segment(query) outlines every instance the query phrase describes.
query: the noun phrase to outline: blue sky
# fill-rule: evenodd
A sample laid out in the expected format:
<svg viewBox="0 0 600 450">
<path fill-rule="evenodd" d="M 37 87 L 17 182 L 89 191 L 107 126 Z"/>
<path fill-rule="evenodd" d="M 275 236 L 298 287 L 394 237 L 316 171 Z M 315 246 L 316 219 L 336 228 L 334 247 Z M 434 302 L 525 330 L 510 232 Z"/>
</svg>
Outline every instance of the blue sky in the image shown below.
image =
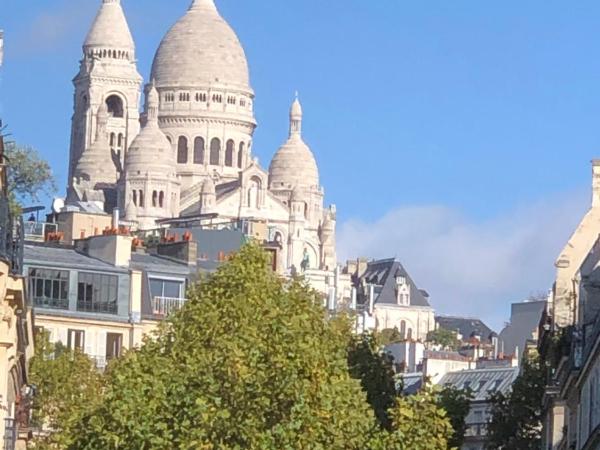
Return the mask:
<svg viewBox="0 0 600 450">
<path fill-rule="evenodd" d="M 264 167 L 287 135 L 287 111 L 295 90 L 299 90 L 305 113 L 305 136 L 317 158 L 328 201 L 338 205 L 339 256 L 399 257 L 421 286 L 431 292 L 433 305 L 441 312 L 481 316 L 498 328 L 507 317 L 510 303 L 551 286 L 554 260 L 587 205 L 591 177 L 589 161 L 600 154 L 600 72 L 599 43 L 600 3 L 591 1 L 565 2 L 544 0 L 488 2 L 477 0 L 438 1 L 365 0 L 216 0 L 222 14 L 236 30 L 246 50 L 256 96 L 257 129 L 254 150 Z M 72 100 L 71 80 L 76 73 L 83 40 L 100 1 L 96 0 L 1 0 L 0 27 L 5 29 L 6 47 L 0 94 L 0 113 L 18 142 L 32 145 L 51 161 L 61 186 L 65 185 Z M 170 25 L 184 12 L 191 0 L 122 0 L 137 44 L 140 73 L 147 77 L 155 49 Z"/>
</svg>

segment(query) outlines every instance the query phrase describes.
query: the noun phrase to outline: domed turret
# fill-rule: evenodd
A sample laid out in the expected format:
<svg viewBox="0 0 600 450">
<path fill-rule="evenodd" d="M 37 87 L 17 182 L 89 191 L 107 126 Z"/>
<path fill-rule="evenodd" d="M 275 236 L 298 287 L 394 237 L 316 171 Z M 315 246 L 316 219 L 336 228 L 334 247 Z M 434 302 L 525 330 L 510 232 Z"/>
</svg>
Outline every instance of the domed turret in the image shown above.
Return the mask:
<svg viewBox="0 0 600 450">
<path fill-rule="evenodd" d="M 95 183 L 108 184 L 117 182 L 113 169 L 109 171 L 106 165 L 111 159 L 107 130 L 108 116 L 107 104 L 103 103 L 98 108 L 95 140 L 87 150 L 83 153 L 76 166 L 74 173 L 75 178 L 81 181 L 91 181 Z"/>
<path fill-rule="evenodd" d="M 125 206 L 126 219 L 130 221 L 136 221 L 141 229 L 151 229 L 155 227 L 157 219 L 173 217 L 179 214 L 179 207 L 180 183 L 176 173 L 176 165 L 170 143 L 158 126 L 158 110 L 159 98 L 154 84 L 150 84 L 147 89 L 146 98 L 146 122 L 139 134 L 131 144 L 126 157 L 124 179 L 121 183 L 121 204 Z"/>
<path fill-rule="evenodd" d="M 269 181 L 270 189 L 281 190 L 292 189 L 296 186 L 318 190 L 320 186 L 318 168 L 313 154 L 302 138 L 302 107 L 297 97 L 293 103 L 290 110 L 290 129 L 289 138 L 285 144 L 277 151 L 270 165 L 269 172 Z"/>
<path fill-rule="evenodd" d="M 84 51 L 86 54 L 90 51 L 98 49 L 104 49 L 112 51 L 122 51 L 130 53 L 127 59 L 134 59 L 134 42 L 122 8 L 120 4 L 120 0 L 103 0 L 102 5 L 86 38 L 84 45 Z"/>
<path fill-rule="evenodd" d="M 127 174 L 132 176 L 137 173 L 146 174 L 154 174 L 157 176 L 175 176 L 175 162 L 170 143 L 158 126 L 158 94 L 155 86 L 152 84 L 148 86 L 147 99 L 146 123 L 138 135 L 133 141 L 130 146 L 126 157 L 125 170 Z"/>
</svg>

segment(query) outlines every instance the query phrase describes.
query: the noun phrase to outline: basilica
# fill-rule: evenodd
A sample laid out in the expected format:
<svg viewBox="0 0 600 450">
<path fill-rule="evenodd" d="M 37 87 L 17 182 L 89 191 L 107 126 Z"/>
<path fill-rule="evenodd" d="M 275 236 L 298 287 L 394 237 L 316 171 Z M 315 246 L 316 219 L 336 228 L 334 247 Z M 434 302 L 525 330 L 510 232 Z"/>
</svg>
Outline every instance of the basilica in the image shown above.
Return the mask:
<svg viewBox="0 0 600 450">
<path fill-rule="evenodd" d="M 244 50 L 234 31 L 221 16 L 213 0 L 194 0 L 188 10 L 165 35 L 156 52 L 149 78 L 145 84 L 137 68 L 135 46 L 120 0 L 102 0 L 101 6 L 84 43 L 79 72 L 74 79 L 75 90 L 71 137 L 67 207 L 80 208 L 91 204 L 108 214 L 117 208 L 133 229 L 150 230 L 171 219 L 213 217 L 231 221 L 250 220 L 265 223 L 271 240 L 281 244 L 285 270 L 302 267 L 331 271 L 337 266 L 335 241 L 336 211 L 334 206 L 324 207 L 324 194 L 315 157 L 303 138 L 302 129 L 303 109 L 297 96 L 290 107 L 289 139 L 276 151 L 267 172 L 252 155 L 253 135 L 257 125 L 254 115 L 255 94 L 251 86 L 248 65 Z"/>
</svg>

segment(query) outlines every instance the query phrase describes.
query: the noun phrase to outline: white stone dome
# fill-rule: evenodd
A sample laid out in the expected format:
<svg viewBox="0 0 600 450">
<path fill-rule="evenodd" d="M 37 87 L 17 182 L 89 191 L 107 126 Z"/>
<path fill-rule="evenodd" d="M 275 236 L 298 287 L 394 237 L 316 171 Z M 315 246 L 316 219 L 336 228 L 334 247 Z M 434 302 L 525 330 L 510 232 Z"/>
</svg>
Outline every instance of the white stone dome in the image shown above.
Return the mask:
<svg viewBox="0 0 600 450">
<path fill-rule="evenodd" d="M 176 170 L 176 165 L 171 144 L 158 126 L 157 116 L 158 102 L 158 94 L 155 87 L 151 86 L 147 96 L 147 122 L 140 132 L 132 142 L 127 152 L 125 164 L 125 171 L 128 177 L 134 177 L 148 173 L 165 177 L 170 176 L 175 176 Z"/>
<path fill-rule="evenodd" d="M 92 26 L 88 34 L 84 43 L 84 48 L 87 49 L 101 47 L 101 48 L 122 49 L 133 50 L 135 46 L 129 27 L 119 0 L 103 0 L 102 5 L 96 16 Z"/>
<path fill-rule="evenodd" d="M 155 56 L 151 76 L 159 89 L 167 87 L 198 88 L 207 88 L 213 85 L 224 85 L 250 91 L 249 71 L 246 56 L 238 37 L 230 26 L 219 14 L 213 0 L 194 0 L 188 12 L 171 28 L 163 39 Z"/>
<path fill-rule="evenodd" d="M 269 185 L 271 189 L 315 188 L 319 190 L 319 176 L 318 167 L 314 156 L 311 150 L 303 140 L 301 135 L 302 113 L 302 107 L 297 97 L 290 109 L 290 135 L 287 141 L 276 153 L 271 162 L 269 170 Z"/>
</svg>

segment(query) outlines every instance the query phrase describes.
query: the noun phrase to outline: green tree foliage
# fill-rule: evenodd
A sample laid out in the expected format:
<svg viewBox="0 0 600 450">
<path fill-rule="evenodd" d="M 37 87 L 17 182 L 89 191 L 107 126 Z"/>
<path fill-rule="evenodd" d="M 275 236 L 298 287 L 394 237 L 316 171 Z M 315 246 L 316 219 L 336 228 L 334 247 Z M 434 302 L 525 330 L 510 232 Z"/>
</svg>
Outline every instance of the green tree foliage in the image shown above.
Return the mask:
<svg viewBox="0 0 600 450">
<path fill-rule="evenodd" d="M 544 366 L 537 357 L 524 361 L 522 372 L 513 385 L 512 390 L 509 394 L 496 393 L 492 399 L 492 419 L 488 426 L 489 440 L 489 449 L 514 450 L 539 450 L 541 446 L 541 425 L 542 403 L 545 381 L 545 373 Z"/>
<path fill-rule="evenodd" d="M 32 420 L 35 428 L 42 431 L 36 439 L 35 444 L 35 449 L 66 448 L 71 442 L 69 437 L 73 427 L 96 400 L 101 392 L 101 376 L 90 359 L 80 352 L 74 352 L 63 346 L 49 343 L 48 334 L 44 332 L 37 335 L 35 344 L 36 354 L 32 360 L 29 374 L 31 383 L 37 387 L 33 405 Z"/>
<path fill-rule="evenodd" d="M 372 441 L 369 449 L 376 450 L 442 450 L 448 447 L 447 437 L 452 435 L 452 428 L 445 411 L 437 406 L 438 397 L 436 391 L 428 388 L 415 395 L 397 398 L 395 406 L 390 410 L 393 432 L 383 432 Z"/>
<path fill-rule="evenodd" d="M 379 424 L 385 429 L 391 429 L 391 419 L 388 414 L 388 410 L 394 406 L 397 394 L 391 357 L 380 352 L 375 336 L 371 332 L 352 337 L 348 355 L 348 364 L 351 375 L 355 378 L 360 379 L 363 390 L 367 393 L 367 399 L 374 411 Z"/>
<path fill-rule="evenodd" d="M 13 143 L 7 143 L 5 150 L 9 168 L 8 173 L 8 188 L 9 196 L 13 210 L 19 209 L 20 203 L 26 201 L 38 201 L 41 194 L 52 195 L 56 190 L 56 183 L 50 167 L 49 163 L 42 158 L 36 150 L 30 147 L 19 146 Z"/>
<path fill-rule="evenodd" d="M 446 329 L 440 327 L 435 330 L 429 332 L 427 336 L 427 341 L 441 346 L 447 349 L 456 351 L 459 348 L 460 342 L 457 337 L 457 332 Z"/>
<path fill-rule="evenodd" d="M 114 366 L 107 376 L 107 385 L 103 400 L 77 427 L 73 449 L 365 449 L 378 427 L 359 382 L 350 376 L 346 359 L 350 324 L 343 320 L 327 320 L 319 296 L 297 280 L 286 283 L 268 268 L 268 258 L 257 246 L 251 245 L 244 248 L 206 282 L 190 290 L 188 304 L 162 327 L 152 341 L 147 341 L 140 350 L 130 352 Z"/>
<path fill-rule="evenodd" d="M 452 427 L 453 432 L 448 441 L 448 448 L 460 448 L 464 441 L 466 429 L 466 418 L 469 412 L 472 395 L 470 391 L 460 389 L 450 386 L 441 390 L 438 395 L 438 404 L 446 413 Z"/>
<path fill-rule="evenodd" d="M 88 450 L 161 450 L 165 449 L 244 450 L 300 449 L 363 450 L 438 450 L 447 448 L 446 438 L 452 431 L 447 415 L 438 405 L 436 395 L 428 390 L 411 397 L 390 399 L 389 364 L 378 355 L 372 335 L 352 340 L 348 317 L 328 318 L 321 304 L 321 297 L 300 280 L 284 281 L 268 268 L 268 258 L 258 246 L 248 245 L 206 281 L 192 288 L 186 306 L 161 325 L 153 337 L 146 340 L 140 349 L 131 351 L 115 362 L 98 385 L 85 382 L 88 372 L 79 368 L 79 355 L 73 354 L 53 365 L 51 359 L 41 357 L 34 365 L 44 412 L 36 413 L 39 421 L 51 423 L 56 432 L 51 436 L 54 446 L 45 448 Z M 379 411 L 389 404 L 389 431 L 379 425 L 366 396 L 375 393 L 376 385 L 385 391 L 376 403 Z M 91 394 L 77 384 L 93 386 Z M 370 361 L 376 369 L 365 368 Z M 355 361 L 350 371 L 348 360 Z"/>
<path fill-rule="evenodd" d="M 400 342 L 404 340 L 404 338 L 396 327 L 392 328 L 384 329 L 382 331 L 376 334 L 376 340 L 379 345 L 384 346 L 394 343 Z"/>
</svg>

